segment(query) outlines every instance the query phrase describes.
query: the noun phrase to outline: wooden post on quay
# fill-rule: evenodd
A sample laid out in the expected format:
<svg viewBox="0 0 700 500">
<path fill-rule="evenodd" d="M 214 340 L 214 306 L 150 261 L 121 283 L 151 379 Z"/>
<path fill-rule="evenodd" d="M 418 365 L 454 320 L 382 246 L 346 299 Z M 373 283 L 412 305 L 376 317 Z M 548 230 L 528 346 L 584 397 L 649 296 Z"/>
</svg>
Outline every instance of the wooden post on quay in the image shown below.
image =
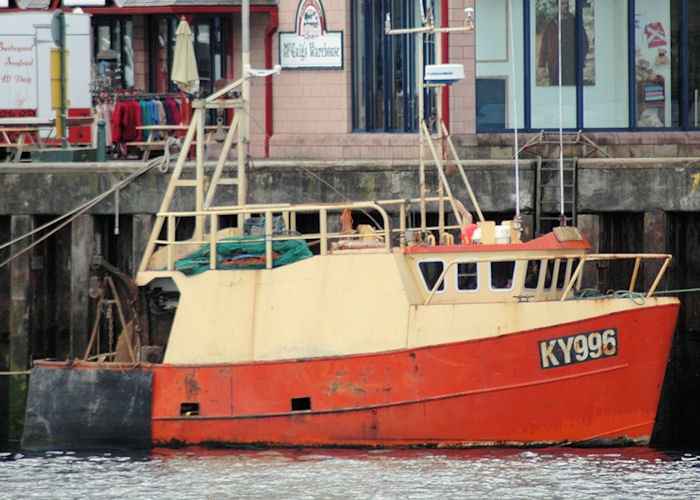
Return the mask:
<svg viewBox="0 0 700 500">
<path fill-rule="evenodd" d="M 660 211 L 644 212 L 644 218 L 643 247 L 642 251 L 653 253 L 662 253 L 667 251 L 667 217 L 665 212 Z M 652 283 L 657 271 L 653 266 L 646 266 L 643 270 L 643 277 L 645 286 Z"/>
<path fill-rule="evenodd" d="M 9 372 L 19 372 L 18 374 L 9 376 L 8 397 L 8 442 L 17 444 L 21 438 L 23 428 L 28 375 L 20 373 L 29 369 L 29 318 L 32 301 L 31 296 L 31 252 L 25 252 L 10 263 L 10 312 L 9 329 L 10 333 L 9 358 Z M 13 240 L 31 231 L 33 227 L 33 218 L 29 215 L 17 215 L 11 216 L 10 227 L 10 233 Z M 12 246 L 12 252 L 16 252 L 22 248 L 22 243 Z"/>
<path fill-rule="evenodd" d="M 131 256 L 132 262 L 131 267 L 134 276 L 136 271 L 139 268 L 143 254 L 147 246 L 151 230 L 153 226 L 153 216 L 150 214 L 134 214 L 132 220 L 132 235 Z"/>
<path fill-rule="evenodd" d="M 70 358 L 82 357 L 86 348 L 90 330 L 89 305 L 89 296 L 88 291 L 91 272 L 90 263 L 93 254 L 94 234 L 94 221 L 92 215 L 82 215 L 71 223 L 71 262 L 70 285 Z"/>
</svg>

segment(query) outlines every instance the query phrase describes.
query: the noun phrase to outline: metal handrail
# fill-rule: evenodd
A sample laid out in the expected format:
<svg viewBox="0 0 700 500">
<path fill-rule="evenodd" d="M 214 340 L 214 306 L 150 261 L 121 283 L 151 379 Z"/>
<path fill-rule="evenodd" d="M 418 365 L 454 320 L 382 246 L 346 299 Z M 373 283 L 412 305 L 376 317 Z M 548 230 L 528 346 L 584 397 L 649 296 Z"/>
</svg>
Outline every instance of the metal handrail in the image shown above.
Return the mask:
<svg viewBox="0 0 700 500">
<path fill-rule="evenodd" d="M 167 260 L 166 269 L 171 272 L 174 268 L 174 260 L 173 247 L 179 245 L 204 245 L 209 244 L 213 249 L 220 241 L 218 234 L 218 217 L 227 215 L 262 214 L 265 218 L 265 227 L 264 234 L 260 234 L 258 239 L 252 237 L 250 241 L 264 241 L 266 246 L 266 268 L 272 268 L 272 249 L 273 241 L 298 240 L 313 238 L 318 238 L 321 244 L 320 249 L 322 255 L 328 254 L 329 244 L 332 240 L 359 238 L 365 236 L 361 234 L 349 234 L 337 232 L 329 232 L 327 228 L 329 212 L 341 211 L 348 208 L 353 209 L 369 209 L 374 210 L 381 216 L 383 227 L 375 229 L 375 234 L 384 240 L 383 248 L 389 252 L 391 248 L 391 231 L 388 214 L 385 209 L 373 202 L 350 202 L 330 205 L 305 204 L 299 205 L 279 205 L 257 206 L 251 205 L 232 207 L 220 210 L 161 212 L 156 215 L 166 221 L 166 239 L 157 238 L 152 241 L 157 245 L 167 246 Z M 302 235 L 273 235 L 272 220 L 274 215 L 290 216 L 298 213 L 318 213 L 320 230 L 316 233 L 309 233 Z M 175 240 L 175 228 L 177 219 L 185 217 L 205 217 L 209 219 L 210 234 L 206 237 L 197 239 Z M 210 252 L 210 269 L 216 269 L 216 252 Z"/>
<path fill-rule="evenodd" d="M 635 259 L 635 267 L 633 271 L 631 282 L 629 287 L 629 291 L 633 291 L 638 273 L 639 265 L 642 259 L 665 259 L 646 295 L 647 299 L 652 296 L 672 259 L 671 254 L 620 254 L 613 253 L 609 254 L 591 254 L 583 255 L 577 267 L 572 274 L 570 280 L 565 288 L 560 301 L 564 301 L 576 282 L 583 269 L 584 264 L 589 261 Z"/>
</svg>

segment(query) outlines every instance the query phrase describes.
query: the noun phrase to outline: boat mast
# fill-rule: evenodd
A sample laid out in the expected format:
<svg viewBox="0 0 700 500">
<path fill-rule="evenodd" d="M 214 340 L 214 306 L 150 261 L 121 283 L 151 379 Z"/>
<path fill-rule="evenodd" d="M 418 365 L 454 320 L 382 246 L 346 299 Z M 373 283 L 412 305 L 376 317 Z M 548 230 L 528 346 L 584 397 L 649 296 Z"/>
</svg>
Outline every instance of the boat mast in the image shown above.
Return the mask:
<svg viewBox="0 0 700 500">
<path fill-rule="evenodd" d="M 437 127 L 438 139 L 448 146 L 452 159 L 457 167 L 471 200 L 480 221 L 484 221 L 483 215 L 457 154 L 442 116 L 442 89 L 446 83 L 427 83 L 425 79 L 424 56 L 424 35 L 435 35 L 452 32 L 468 32 L 474 30 L 472 13 L 474 9 L 466 9 L 467 18 L 464 26 L 450 27 L 436 27 L 431 1 L 427 0 L 427 8 L 424 9 L 422 0 L 419 0 L 422 19 L 422 27 L 392 29 L 391 24 L 391 14 L 387 11 L 385 22 L 385 35 L 397 35 L 414 34 L 419 35 L 417 47 L 417 62 L 420 73 L 419 84 L 418 113 L 420 170 L 419 175 L 421 206 L 421 231 L 425 232 L 427 227 L 425 161 L 425 144 L 428 144 L 438 172 L 440 189 L 445 190 L 459 225 L 463 224 L 462 215 L 451 192 L 443 167 L 443 157 L 439 155 L 433 142 L 433 138 L 425 119 L 424 106 L 424 93 L 427 88 L 437 88 Z M 436 36 L 436 61 L 441 64 L 440 37 Z"/>
<path fill-rule="evenodd" d="M 238 181 L 237 198 L 237 203 L 244 206 L 247 202 L 247 185 L 245 171 L 245 166 L 248 156 L 250 117 L 250 83 L 248 70 L 250 66 L 250 0 L 242 0 L 241 15 L 241 36 L 243 83 L 242 82 L 243 118 L 240 125 L 242 129 L 238 137 L 238 142 L 237 146 L 238 150 L 237 177 Z"/>
</svg>

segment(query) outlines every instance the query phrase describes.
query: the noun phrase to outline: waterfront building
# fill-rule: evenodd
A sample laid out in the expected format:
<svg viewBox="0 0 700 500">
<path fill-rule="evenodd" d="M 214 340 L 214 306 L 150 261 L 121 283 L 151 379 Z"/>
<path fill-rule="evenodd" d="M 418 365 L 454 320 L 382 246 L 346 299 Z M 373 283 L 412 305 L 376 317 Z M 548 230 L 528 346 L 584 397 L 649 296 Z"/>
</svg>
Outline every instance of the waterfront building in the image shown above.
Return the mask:
<svg viewBox="0 0 700 500">
<path fill-rule="evenodd" d="M 282 75 L 253 84 L 252 154 L 258 157 L 415 159 L 417 150 L 411 134 L 417 131 L 417 90 L 420 71 L 415 60 L 417 41 L 384 35 L 386 13 L 391 11 L 394 28 L 420 24 L 421 3 L 411 0 L 387 1 L 255 0 L 251 2 L 251 65 L 259 68 L 282 64 Z M 581 131 L 612 156 L 688 156 L 697 155 L 698 97 L 700 86 L 700 5 L 690 0 L 563 1 L 562 63 L 562 128 L 568 132 Z M 474 7 L 475 32 L 446 34 L 427 42 L 439 49 L 439 55 L 427 50 L 427 60 L 464 64 L 466 78 L 449 89 L 443 103 L 450 130 L 461 144 L 464 158 L 503 158 L 512 156 L 512 140 L 507 132 L 516 127 L 526 134 L 523 141 L 559 127 L 559 100 L 556 76 L 556 1 L 550 0 L 439 0 L 431 2 L 438 25 L 462 25 L 467 21 L 465 7 Z M 240 1 L 139 0 L 4 0 L 4 12 L 83 11 L 91 16 L 93 62 L 98 71 L 89 75 L 95 84 L 106 61 L 114 72 L 110 89 L 150 94 L 180 91 L 170 80 L 177 25 L 184 17 L 191 25 L 202 94 L 210 94 L 218 83 L 240 77 Z M 435 107 L 434 97 L 426 96 L 426 112 Z M 319 18 L 304 21 L 307 11 Z M 318 21 L 318 31 L 308 28 Z"/>
</svg>

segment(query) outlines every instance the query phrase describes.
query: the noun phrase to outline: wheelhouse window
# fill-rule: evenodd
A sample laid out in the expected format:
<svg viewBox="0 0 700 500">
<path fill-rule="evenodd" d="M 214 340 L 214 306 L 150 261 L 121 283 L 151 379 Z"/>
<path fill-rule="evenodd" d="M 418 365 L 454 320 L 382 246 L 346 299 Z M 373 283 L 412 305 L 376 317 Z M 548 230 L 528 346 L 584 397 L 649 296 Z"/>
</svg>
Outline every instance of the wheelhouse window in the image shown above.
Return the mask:
<svg viewBox="0 0 700 500">
<path fill-rule="evenodd" d="M 470 291 L 477 290 L 478 286 L 477 267 L 477 263 L 460 263 L 456 265 L 457 275 L 457 289 L 461 291 Z"/>
<path fill-rule="evenodd" d="M 568 283 L 568 282 L 578 266 L 580 259 L 567 259 L 566 265 L 562 262 L 558 276 L 557 287 L 562 290 Z"/>
<path fill-rule="evenodd" d="M 444 263 L 441 261 L 424 261 L 419 263 L 419 270 L 427 290 L 432 291 L 444 269 Z M 444 278 L 437 287 L 437 291 L 444 291 L 445 287 Z"/>
<path fill-rule="evenodd" d="M 352 14 L 352 35 L 353 61 L 352 65 L 353 91 L 353 129 L 357 131 L 410 132 L 417 130 L 419 84 L 422 70 L 416 66 L 417 48 L 421 37 L 414 35 L 385 35 L 385 14 L 391 13 L 392 27 L 418 27 L 421 22 L 420 4 L 412 0 L 353 0 L 351 4 Z M 425 97 L 425 112 L 428 117 L 435 103 L 435 92 L 427 89 Z M 433 62 L 433 41 L 427 38 L 424 47 L 424 64 Z M 440 19 L 439 2 L 432 2 L 436 19 Z"/>
<path fill-rule="evenodd" d="M 515 265 L 515 261 L 504 261 L 502 262 L 492 262 L 490 266 L 491 276 L 491 288 L 496 289 L 507 290 L 512 288 L 514 283 L 513 279 L 514 275 Z"/>
<path fill-rule="evenodd" d="M 554 282 L 555 272 L 555 260 L 550 259 L 546 261 L 546 268 L 545 266 L 546 271 L 543 288 L 548 290 L 552 288 Z"/>
<path fill-rule="evenodd" d="M 538 288 L 539 283 L 541 262 L 540 260 L 527 260 L 526 277 L 524 287 L 527 289 L 534 290 Z"/>
</svg>

